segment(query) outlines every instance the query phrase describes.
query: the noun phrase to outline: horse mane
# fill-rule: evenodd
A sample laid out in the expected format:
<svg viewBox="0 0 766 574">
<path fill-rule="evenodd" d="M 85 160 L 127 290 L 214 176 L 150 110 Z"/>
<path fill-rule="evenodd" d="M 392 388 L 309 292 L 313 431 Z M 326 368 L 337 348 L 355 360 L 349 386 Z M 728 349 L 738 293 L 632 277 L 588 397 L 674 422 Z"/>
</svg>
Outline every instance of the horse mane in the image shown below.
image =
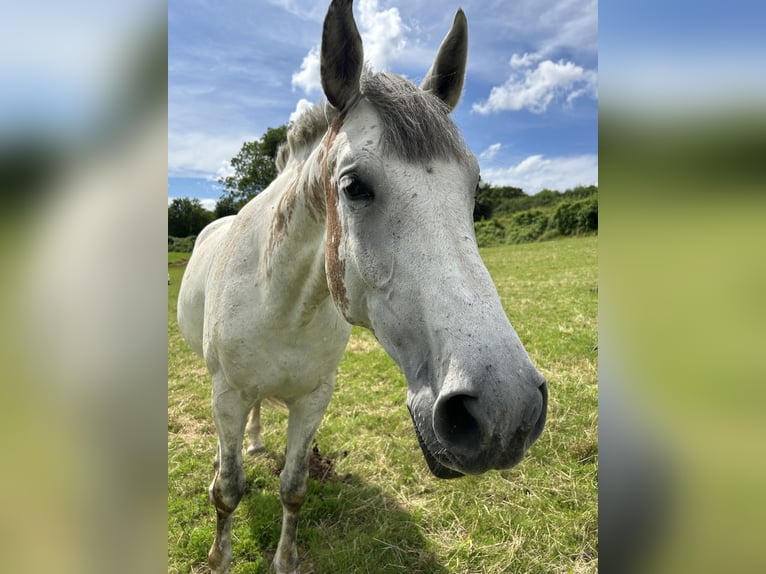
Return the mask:
<svg viewBox="0 0 766 574">
<path fill-rule="evenodd" d="M 282 144 L 278 150 L 276 160 L 276 165 L 278 173 L 282 171 L 290 159 L 313 148 L 316 143 L 326 131 L 329 125 L 327 116 L 325 112 L 326 102 L 322 100 L 300 115 L 289 127 L 287 133 L 287 142 Z"/>
<path fill-rule="evenodd" d="M 438 98 L 426 91 L 421 90 L 407 79 L 392 73 L 374 73 L 365 67 L 360 83 L 361 93 L 373 106 L 380 116 L 383 129 L 381 147 L 383 154 L 405 161 L 422 163 L 435 159 L 463 159 L 468 152 L 457 127 L 450 117 L 450 108 Z M 289 160 L 310 151 L 324 134 L 337 112 L 323 99 L 298 117 L 288 129 L 287 142 L 279 148 L 276 163 L 280 173 Z"/>
</svg>

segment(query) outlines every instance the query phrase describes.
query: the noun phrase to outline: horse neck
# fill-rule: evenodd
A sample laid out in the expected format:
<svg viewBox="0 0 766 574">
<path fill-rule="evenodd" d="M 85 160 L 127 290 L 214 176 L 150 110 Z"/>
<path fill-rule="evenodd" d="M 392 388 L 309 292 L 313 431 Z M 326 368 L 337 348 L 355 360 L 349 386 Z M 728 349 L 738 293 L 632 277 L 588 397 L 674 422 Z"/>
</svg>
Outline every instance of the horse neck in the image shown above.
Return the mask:
<svg viewBox="0 0 766 574">
<path fill-rule="evenodd" d="M 274 295 L 290 299 L 295 310 L 309 311 L 317 308 L 330 296 L 325 269 L 325 238 L 326 218 L 324 194 L 320 161 L 321 152 L 316 149 L 308 158 L 290 160 L 274 183 L 276 187 L 272 210 L 272 215 L 265 255 L 266 271 L 269 282 L 274 285 Z"/>
</svg>

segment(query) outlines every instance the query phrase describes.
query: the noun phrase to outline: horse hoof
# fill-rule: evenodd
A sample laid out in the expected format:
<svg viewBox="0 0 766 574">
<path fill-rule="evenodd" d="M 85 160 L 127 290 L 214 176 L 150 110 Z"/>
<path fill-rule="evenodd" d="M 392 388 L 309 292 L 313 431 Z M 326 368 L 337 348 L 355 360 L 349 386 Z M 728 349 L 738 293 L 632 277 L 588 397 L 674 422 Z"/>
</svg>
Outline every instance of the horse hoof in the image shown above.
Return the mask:
<svg viewBox="0 0 766 574">
<path fill-rule="evenodd" d="M 294 561 L 294 566 L 290 567 L 291 566 L 284 567 L 284 565 L 277 562 L 276 557 L 272 562 L 272 566 L 274 571 L 278 574 L 299 574 L 297 555 Z"/>
<path fill-rule="evenodd" d="M 265 451 L 266 450 L 265 446 L 263 442 L 258 443 L 249 445 L 246 451 L 249 456 L 254 456 Z"/>
<path fill-rule="evenodd" d="M 232 556 L 220 551 L 221 550 L 211 548 L 211 549 L 208 555 L 208 564 L 213 574 L 229 574 L 230 570 L 230 565 L 232 560 Z"/>
</svg>

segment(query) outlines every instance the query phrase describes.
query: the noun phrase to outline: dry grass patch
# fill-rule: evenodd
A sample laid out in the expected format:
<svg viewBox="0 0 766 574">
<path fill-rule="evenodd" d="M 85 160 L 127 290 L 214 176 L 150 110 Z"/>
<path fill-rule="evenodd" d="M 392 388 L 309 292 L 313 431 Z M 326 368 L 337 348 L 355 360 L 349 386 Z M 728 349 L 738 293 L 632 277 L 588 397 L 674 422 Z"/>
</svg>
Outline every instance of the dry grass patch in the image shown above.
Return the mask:
<svg viewBox="0 0 766 574">
<path fill-rule="evenodd" d="M 596 572 L 598 563 L 597 528 L 598 399 L 597 394 L 597 278 L 595 237 L 481 250 L 508 314 L 534 362 L 550 382 L 549 417 L 545 431 L 522 463 L 514 469 L 448 481 L 435 480 L 425 465 L 405 404 L 407 389 L 402 373 L 370 333 L 356 328 L 338 372 L 335 394 L 317 435 L 317 478 L 311 478 L 299 529 L 301 572 L 324 573 L 535 574 Z M 206 572 L 205 559 L 214 534 L 215 513 L 204 497 L 212 472 L 215 437 L 210 416 L 209 381 L 202 361 L 183 344 L 175 324 L 175 298 L 183 267 L 171 267 L 169 294 L 169 495 L 169 572 Z M 234 573 L 267 573 L 278 540 L 281 515 L 276 474 L 283 464 L 287 413 L 264 405 L 262 423 L 266 454 L 245 458 L 247 489 L 234 523 Z"/>
</svg>

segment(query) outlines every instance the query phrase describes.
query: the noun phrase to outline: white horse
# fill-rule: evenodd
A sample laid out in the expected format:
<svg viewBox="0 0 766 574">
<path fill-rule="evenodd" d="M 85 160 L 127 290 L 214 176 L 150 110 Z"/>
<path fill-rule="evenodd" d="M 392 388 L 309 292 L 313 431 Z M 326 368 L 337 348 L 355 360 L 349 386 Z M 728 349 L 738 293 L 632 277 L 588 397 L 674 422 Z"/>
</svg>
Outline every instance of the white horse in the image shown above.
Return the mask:
<svg viewBox="0 0 766 574">
<path fill-rule="evenodd" d="M 231 561 L 231 520 L 243 493 L 242 443 L 247 424 L 251 453 L 260 449 L 260 401 L 275 397 L 289 408 L 285 466 L 279 478 L 283 517 L 281 536 L 273 563 L 277 573 L 297 572 L 297 520 L 306 494 L 310 445 L 332 395 L 336 373 L 353 325 L 369 327 L 408 379 L 408 407 L 428 466 L 437 477 L 446 478 L 515 466 L 541 433 L 546 417 L 547 389 L 506 316 L 489 275 L 479 256 L 471 215 L 480 169 L 449 116 L 461 95 L 467 52 L 467 21 L 459 10 L 432 66 L 419 88 L 399 76 L 364 70 L 362 42 L 352 15 L 352 0 L 333 0 L 324 22 L 321 52 L 321 80 L 327 102 L 305 113 L 289 130 L 288 143 L 278 157 L 279 176 L 236 216 L 214 222 L 199 237 L 182 282 L 178 302 L 178 322 L 188 344 L 204 358 L 212 379 L 212 408 L 218 436 L 218 450 L 209 497 L 217 512 L 217 532 L 208 559 L 213 572 L 227 572 Z"/>
</svg>

